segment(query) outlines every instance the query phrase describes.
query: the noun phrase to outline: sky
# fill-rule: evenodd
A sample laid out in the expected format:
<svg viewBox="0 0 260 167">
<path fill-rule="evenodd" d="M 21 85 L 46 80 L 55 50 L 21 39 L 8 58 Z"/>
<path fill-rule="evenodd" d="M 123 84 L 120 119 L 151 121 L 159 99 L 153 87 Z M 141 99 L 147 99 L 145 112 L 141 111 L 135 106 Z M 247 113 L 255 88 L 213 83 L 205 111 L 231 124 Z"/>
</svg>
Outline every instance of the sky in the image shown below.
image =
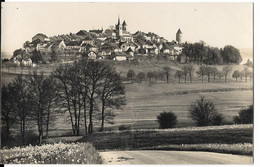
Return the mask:
<svg viewBox="0 0 260 167">
<path fill-rule="evenodd" d="M 16 49 L 21 48 L 23 43 L 28 40 L 31 41 L 33 36 L 38 33 L 43 33 L 49 36 L 61 34 L 75 33 L 82 29 L 88 30 L 106 28 L 117 23 L 118 16 L 122 22 L 126 20 L 128 32 L 134 33 L 139 30 L 146 32 L 153 32 L 171 41 L 176 39 L 176 31 L 180 28 L 183 33 L 184 41 L 195 42 L 202 40 L 211 46 L 218 47 L 223 47 L 226 45 L 232 45 L 238 48 L 253 48 L 253 4 L 248 2 L 238 3 L 175 3 L 166 2 L 164 3 L 153 2 L 147 3 L 134 2 L 130 3 L 123 2 L 119 3 L 91 3 L 87 2 L 75 3 L 21 3 L 10 2 L 6 3 L 2 3 L 2 12 L 1 19 L 2 25 L 1 46 L 2 52 L 12 52 Z"/>
</svg>

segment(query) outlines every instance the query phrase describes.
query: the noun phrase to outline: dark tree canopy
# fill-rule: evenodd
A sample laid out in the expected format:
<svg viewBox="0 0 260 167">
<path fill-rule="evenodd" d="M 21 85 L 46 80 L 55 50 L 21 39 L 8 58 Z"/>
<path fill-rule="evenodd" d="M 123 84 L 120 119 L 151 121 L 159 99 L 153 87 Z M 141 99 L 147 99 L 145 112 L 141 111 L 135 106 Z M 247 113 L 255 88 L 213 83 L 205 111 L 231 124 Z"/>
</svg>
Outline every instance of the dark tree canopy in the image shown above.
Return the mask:
<svg viewBox="0 0 260 167">
<path fill-rule="evenodd" d="M 253 123 L 254 117 L 254 112 L 253 105 L 249 106 L 249 108 L 241 110 L 239 113 L 239 115 L 234 117 L 234 122 L 238 124 L 248 124 Z"/>
<path fill-rule="evenodd" d="M 196 101 L 196 102 L 189 106 L 189 113 L 191 118 L 195 121 L 197 126 L 207 126 L 215 124 L 218 124 L 215 122 L 220 122 L 222 121 L 216 119 L 221 119 L 214 104 L 211 100 L 207 100 L 203 95 L 201 98 Z"/>
<path fill-rule="evenodd" d="M 221 55 L 223 59 L 223 63 L 226 64 L 237 64 L 241 63 L 242 59 L 241 54 L 240 56 L 240 51 L 236 48 L 230 45 L 228 45 L 224 47 L 221 51 Z"/>
<path fill-rule="evenodd" d="M 159 113 L 161 114 L 157 116 L 157 120 L 160 125 L 160 128 L 165 129 L 170 128 L 174 128 L 176 126 L 177 122 L 177 117 L 174 113 L 170 111 L 171 112 L 167 112 L 163 111 L 165 112 Z"/>
</svg>

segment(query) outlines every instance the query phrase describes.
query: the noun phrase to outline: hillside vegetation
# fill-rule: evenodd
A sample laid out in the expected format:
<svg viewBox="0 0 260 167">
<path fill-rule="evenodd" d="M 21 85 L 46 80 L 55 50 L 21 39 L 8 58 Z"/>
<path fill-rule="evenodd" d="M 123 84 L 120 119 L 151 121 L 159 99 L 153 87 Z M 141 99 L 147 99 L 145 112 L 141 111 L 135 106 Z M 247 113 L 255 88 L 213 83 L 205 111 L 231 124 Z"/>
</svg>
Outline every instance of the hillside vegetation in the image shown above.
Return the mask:
<svg viewBox="0 0 260 167">
<path fill-rule="evenodd" d="M 247 125 L 234 125 L 214 127 L 188 128 L 182 128 L 163 130 L 142 130 L 124 131 L 120 131 L 97 133 L 84 137 L 78 140 L 80 142 L 88 142 L 93 143 L 94 147 L 99 150 L 112 149 L 129 150 L 148 149 L 152 147 L 154 148 L 161 147 L 166 147 L 170 145 L 201 144 L 208 144 L 212 143 L 219 144 L 227 144 L 248 143 L 252 143 L 253 131 L 253 126 L 249 124 Z M 172 147 L 173 151 L 175 149 Z"/>
</svg>

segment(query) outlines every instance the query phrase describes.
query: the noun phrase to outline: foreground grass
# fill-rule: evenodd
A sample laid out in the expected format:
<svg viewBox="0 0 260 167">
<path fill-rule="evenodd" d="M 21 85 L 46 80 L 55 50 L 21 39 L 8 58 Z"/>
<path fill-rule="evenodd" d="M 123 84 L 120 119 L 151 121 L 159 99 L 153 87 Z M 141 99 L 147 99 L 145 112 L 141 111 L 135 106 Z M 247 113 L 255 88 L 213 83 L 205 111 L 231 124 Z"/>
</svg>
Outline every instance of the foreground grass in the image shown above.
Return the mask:
<svg viewBox="0 0 260 167">
<path fill-rule="evenodd" d="M 142 148 L 140 149 L 147 150 L 166 150 L 185 151 L 206 151 L 210 152 L 227 153 L 243 155 L 253 155 L 253 145 L 250 143 L 246 143 L 240 144 L 242 143 L 236 144 L 218 144 L 215 143 L 211 144 L 190 144 L 174 145 L 162 146 L 150 147 Z"/>
<path fill-rule="evenodd" d="M 1 163 L 6 164 L 100 164 L 102 163 L 102 159 L 99 155 L 98 153 L 92 145 L 88 143 L 73 143 L 67 144 L 61 143 L 57 143 L 55 144 L 48 144 L 40 146 L 30 146 L 23 148 L 17 147 L 10 149 L 5 149 L 1 150 Z"/>
<path fill-rule="evenodd" d="M 148 130 L 139 130 L 125 131 L 103 132 L 97 133 L 90 135 L 84 137 L 77 141 L 84 142 L 88 142 L 93 143 L 94 147 L 100 150 L 109 150 L 113 149 L 124 150 L 136 150 L 148 148 L 164 147 L 168 147 L 171 145 L 190 145 L 196 147 L 195 145 L 201 144 L 205 146 L 212 143 L 219 144 L 227 144 L 232 146 L 232 144 L 247 143 L 252 143 L 253 137 L 253 125 L 239 125 L 217 126 L 210 127 L 188 128 L 180 128 L 165 130 L 154 129 Z M 200 147 L 201 149 L 205 148 L 205 152 L 210 147 Z M 192 151 L 191 147 L 188 148 Z"/>
</svg>

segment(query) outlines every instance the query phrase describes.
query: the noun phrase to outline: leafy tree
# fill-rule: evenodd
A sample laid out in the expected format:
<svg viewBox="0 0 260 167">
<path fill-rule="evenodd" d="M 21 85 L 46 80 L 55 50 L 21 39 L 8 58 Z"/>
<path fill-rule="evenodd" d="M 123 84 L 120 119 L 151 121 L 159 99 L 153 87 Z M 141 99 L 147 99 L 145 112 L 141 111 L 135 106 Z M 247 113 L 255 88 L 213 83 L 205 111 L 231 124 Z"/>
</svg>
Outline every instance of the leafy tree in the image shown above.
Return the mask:
<svg viewBox="0 0 260 167">
<path fill-rule="evenodd" d="M 39 51 L 35 50 L 32 52 L 32 54 L 31 58 L 32 62 L 37 64 L 41 62 L 43 62 L 43 58 L 41 53 Z"/>
<path fill-rule="evenodd" d="M 245 64 L 247 66 L 253 68 L 253 63 L 249 58 Z"/>
<path fill-rule="evenodd" d="M 248 75 L 250 79 L 250 81 L 251 81 L 253 77 L 253 73 L 254 72 L 250 71 L 249 70 Z"/>
<path fill-rule="evenodd" d="M 171 67 L 165 66 L 164 65 L 163 70 L 165 74 L 167 83 L 169 83 L 169 78 L 171 69 L 169 68 Z"/>
<path fill-rule="evenodd" d="M 208 66 L 206 68 L 206 74 L 208 77 L 208 84 L 210 81 L 210 77 L 212 74 L 212 67 Z"/>
<path fill-rule="evenodd" d="M 237 64 L 241 63 L 242 59 L 242 58 L 238 49 L 230 45 L 226 45 L 228 46 L 225 46 L 221 52 L 222 58 L 223 58 L 223 62 L 226 64 Z"/>
<path fill-rule="evenodd" d="M 244 70 L 245 82 L 247 82 L 247 78 L 249 73 L 249 68 L 247 67 L 245 67 Z"/>
<path fill-rule="evenodd" d="M 190 105 L 188 111 L 189 109 L 189 114 L 191 118 L 195 121 L 197 126 L 206 126 L 213 125 L 214 121 L 215 121 L 214 118 L 219 114 L 216 109 L 214 103 L 210 100 L 205 99 L 205 97 L 203 96 L 194 103 Z"/>
<path fill-rule="evenodd" d="M 131 80 L 132 83 L 133 81 L 133 77 L 134 79 L 136 75 L 134 71 L 130 69 L 127 74 L 127 78 Z"/>
<path fill-rule="evenodd" d="M 249 106 L 249 108 L 241 110 L 239 113 L 239 115 L 234 117 L 234 122 L 238 124 L 246 124 L 253 123 L 254 117 L 254 112 L 253 105 Z"/>
<path fill-rule="evenodd" d="M 184 77 L 185 82 L 186 84 L 187 75 L 188 75 L 190 70 L 189 66 L 186 65 L 182 67 L 182 69 Z"/>
<path fill-rule="evenodd" d="M 233 74 L 232 75 L 233 78 L 236 78 L 236 82 L 237 82 L 237 78 L 240 77 L 240 73 L 239 70 L 235 70 Z"/>
<path fill-rule="evenodd" d="M 183 72 L 181 70 L 177 70 L 175 74 L 175 77 L 178 77 L 179 81 L 180 84 L 180 80 L 183 75 Z"/>
<path fill-rule="evenodd" d="M 177 122 L 177 117 L 174 113 L 170 111 L 171 112 L 165 112 L 165 111 L 161 113 L 157 116 L 157 121 L 160 125 L 160 128 L 163 129 L 174 128 L 176 126 Z"/>
<path fill-rule="evenodd" d="M 26 41 L 23 45 L 23 48 L 30 47 L 30 41 Z"/>
<path fill-rule="evenodd" d="M 198 76 L 202 78 L 202 83 L 203 81 L 204 74 L 205 76 L 207 73 L 206 67 L 204 66 L 200 66 L 199 69 L 199 71 L 197 71 Z"/>
<path fill-rule="evenodd" d="M 215 83 L 215 79 L 218 74 L 219 71 L 218 70 L 216 67 L 212 67 L 212 70 L 211 70 L 213 77 Z"/>
<path fill-rule="evenodd" d="M 188 65 L 187 67 L 189 78 L 190 76 L 190 82 L 192 82 L 192 78 L 194 70 L 194 67 L 192 65 Z"/>
<path fill-rule="evenodd" d="M 223 72 L 225 77 L 225 83 L 227 78 L 227 77 L 230 72 L 232 69 L 232 67 L 228 65 L 226 67 L 225 65 L 222 69 Z"/>
<path fill-rule="evenodd" d="M 149 83 L 153 82 L 152 81 L 152 77 L 153 79 L 155 75 L 154 76 L 154 72 L 148 72 L 147 74 L 147 78 L 149 78 Z"/>
<path fill-rule="evenodd" d="M 219 82 L 223 76 L 224 78 L 224 74 L 225 75 L 223 71 L 218 71 L 217 75 L 219 78 Z"/>
<path fill-rule="evenodd" d="M 145 77 L 145 73 L 144 72 L 140 72 L 136 75 L 138 76 L 136 76 L 140 83 L 142 83 L 142 81 Z"/>
<path fill-rule="evenodd" d="M 58 53 L 56 51 L 52 50 L 50 54 L 50 62 L 53 62 L 51 63 L 57 62 L 58 58 Z"/>
</svg>

